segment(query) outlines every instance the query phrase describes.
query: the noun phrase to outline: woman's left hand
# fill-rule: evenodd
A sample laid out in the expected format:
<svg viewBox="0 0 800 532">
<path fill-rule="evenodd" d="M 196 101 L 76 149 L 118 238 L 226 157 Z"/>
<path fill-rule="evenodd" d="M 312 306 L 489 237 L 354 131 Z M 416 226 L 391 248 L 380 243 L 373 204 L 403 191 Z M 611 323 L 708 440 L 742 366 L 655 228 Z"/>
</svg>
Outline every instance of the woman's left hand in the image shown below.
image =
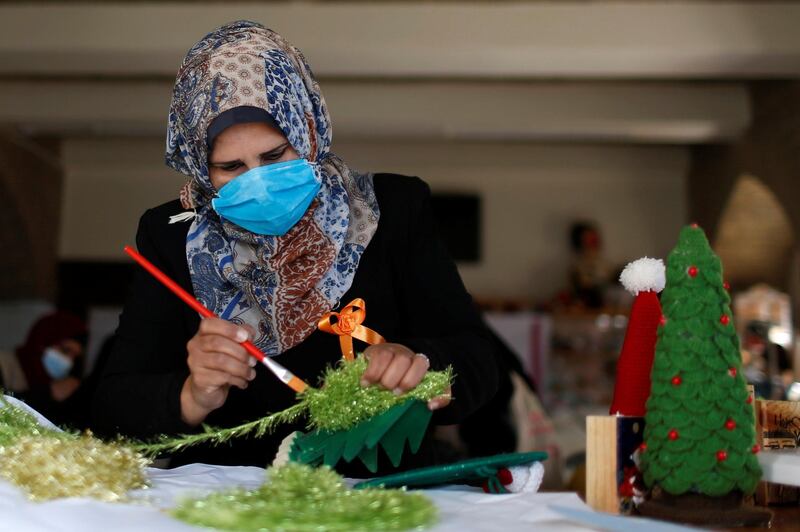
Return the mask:
<svg viewBox="0 0 800 532">
<path fill-rule="evenodd" d="M 405 346 L 393 343 L 383 343 L 370 346 L 363 352 L 368 361 L 368 366 L 362 376 L 361 386 L 380 385 L 398 395 L 407 392 L 421 382 L 429 368 L 430 362 L 426 356 L 415 353 Z M 451 390 L 449 385 L 445 394 L 430 400 L 427 405 L 432 411 L 449 405 L 451 397 Z"/>
</svg>

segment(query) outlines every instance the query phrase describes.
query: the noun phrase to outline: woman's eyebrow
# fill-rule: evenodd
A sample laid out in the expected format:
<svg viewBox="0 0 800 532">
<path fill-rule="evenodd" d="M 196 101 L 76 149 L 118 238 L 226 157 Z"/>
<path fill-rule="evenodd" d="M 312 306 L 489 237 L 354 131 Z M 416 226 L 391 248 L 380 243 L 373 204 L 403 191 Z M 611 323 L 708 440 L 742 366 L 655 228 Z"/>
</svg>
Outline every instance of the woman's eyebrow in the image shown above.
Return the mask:
<svg viewBox="0 0 800 532">
<path fill-rule="evenodd" d="M 226 166 L 234 164 L 241 163 L 242 161 L 238 159 L 235 159 L 237 160 L 218 162 L 210 162 L 208 163 L 212 166 Z"/>
<path fill-rule="evenodd" d="M 261 153 L 258 157 L 263 157 L 271 155 L 276 153 L 287 148 L 290 142 L 286 142 L 270 150 Z M 235 159 L 237 160 L 214 162 L 210 161 L 209 164 L 212 166 L 226 166 L 235 164 L 243 162 L 239 159 Z"/>
</svg>

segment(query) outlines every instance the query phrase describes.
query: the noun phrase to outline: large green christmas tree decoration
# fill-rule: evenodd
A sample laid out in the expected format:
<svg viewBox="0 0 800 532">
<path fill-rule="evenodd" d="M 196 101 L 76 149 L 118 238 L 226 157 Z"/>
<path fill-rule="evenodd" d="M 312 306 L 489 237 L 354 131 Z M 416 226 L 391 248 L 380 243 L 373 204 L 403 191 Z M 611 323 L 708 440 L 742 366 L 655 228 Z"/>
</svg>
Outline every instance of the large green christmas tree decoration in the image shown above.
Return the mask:
<svg viewBox="0 0 800 532">
<path fill-rule="evenodd" d="M 762 474 L 756 456 L 759 449 L 755 442 L 753 406 L 742 375 L 739 342 L 735 331 L 727 287 L 723 282 L 721 262 L 711 248 L 702 229 L 693 225 L 682 229 L 677 247 L 667 257 L 666 286 L 661 299 L 663 315 L 659 328 L 652 374 L 652 390 L 647 404 L 645 438 L 640 458 L 641 469 L 647 486 L 672 496 L 691 494 L 719 497 L 736 492 L 748 494 L 753 492 Z"/>
</svg>

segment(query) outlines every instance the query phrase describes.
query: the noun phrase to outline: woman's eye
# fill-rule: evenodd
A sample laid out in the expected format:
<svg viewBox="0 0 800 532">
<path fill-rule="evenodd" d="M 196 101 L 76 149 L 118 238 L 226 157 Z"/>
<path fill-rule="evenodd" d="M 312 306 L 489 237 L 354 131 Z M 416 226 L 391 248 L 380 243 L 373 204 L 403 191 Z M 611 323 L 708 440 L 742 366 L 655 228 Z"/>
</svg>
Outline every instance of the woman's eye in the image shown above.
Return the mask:
<svg viewBox="0 0 800 532">
<path fill-rule="evenodd" d="M 227 165 L 219 166 L 220 169 L 227 172 L 234 171 L 242 167 L 242 163 L 233 163 Z"/>
<path fill-rule="evenodd" d="M 286 149 L 283 149 L 283 150 L 276 152 L 271 153 L 264 156 L 263 157 L 264 160 L 271 161 L 275 161 L 281 158 L 282 158 L 285 153 Z"/>
</svg>

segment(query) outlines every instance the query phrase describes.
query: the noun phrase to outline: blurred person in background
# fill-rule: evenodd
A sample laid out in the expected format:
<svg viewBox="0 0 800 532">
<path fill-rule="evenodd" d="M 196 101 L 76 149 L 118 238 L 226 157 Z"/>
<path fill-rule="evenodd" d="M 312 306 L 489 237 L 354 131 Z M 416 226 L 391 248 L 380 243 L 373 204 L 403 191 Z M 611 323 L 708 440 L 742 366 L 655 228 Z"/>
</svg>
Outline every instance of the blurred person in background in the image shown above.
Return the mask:
<svg viewBox="0 0 800 532">
<path fill-rule="evenodd" d="M 19 346 L 13 356 L 5 356 L 0 368 L 2 375 L 2 387 L 24 401 L 55 423 L 76 426 L 75 421 L 88 413 L 88 405 L 77 400 L 82 378 L 88 334 L 87 327 L 82 319 L 68 312 L 58 311 L 38 319 L 31 328 L 23 345 Z"/>
</svg>

